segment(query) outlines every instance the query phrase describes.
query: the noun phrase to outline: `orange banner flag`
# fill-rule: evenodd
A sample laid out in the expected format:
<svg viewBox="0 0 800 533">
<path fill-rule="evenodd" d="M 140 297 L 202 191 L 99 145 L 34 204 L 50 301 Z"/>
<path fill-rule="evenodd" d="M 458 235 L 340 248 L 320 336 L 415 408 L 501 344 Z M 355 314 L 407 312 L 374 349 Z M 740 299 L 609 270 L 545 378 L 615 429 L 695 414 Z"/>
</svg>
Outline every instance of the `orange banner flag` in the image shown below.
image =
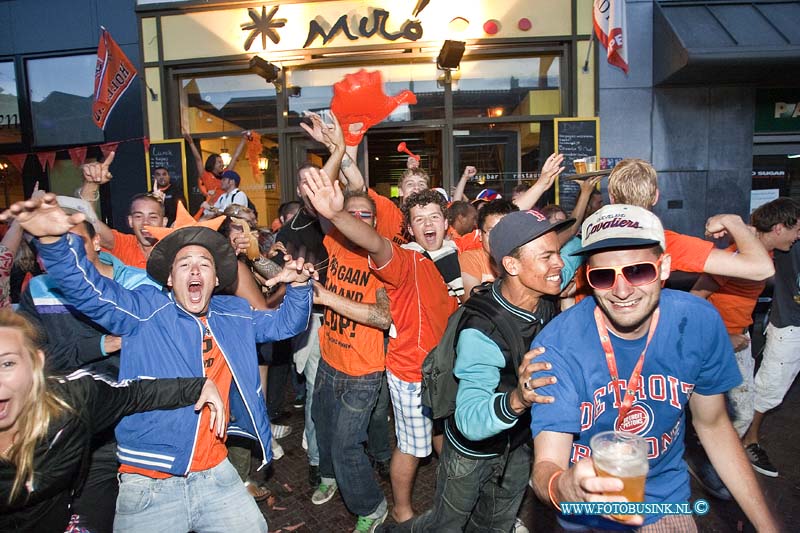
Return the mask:
<svg viewBox="0 0 800 533">
<path fill-rule="evenodd" d="M 137 72 L 132 63 L 125 55 L 106 29 L 101 26 L 101 30 L 95 74 L 94 89 L 93 118 L 99 128 L 104 129 L 109 115 L 118 101 L 136 76 Z"/>
</svg>

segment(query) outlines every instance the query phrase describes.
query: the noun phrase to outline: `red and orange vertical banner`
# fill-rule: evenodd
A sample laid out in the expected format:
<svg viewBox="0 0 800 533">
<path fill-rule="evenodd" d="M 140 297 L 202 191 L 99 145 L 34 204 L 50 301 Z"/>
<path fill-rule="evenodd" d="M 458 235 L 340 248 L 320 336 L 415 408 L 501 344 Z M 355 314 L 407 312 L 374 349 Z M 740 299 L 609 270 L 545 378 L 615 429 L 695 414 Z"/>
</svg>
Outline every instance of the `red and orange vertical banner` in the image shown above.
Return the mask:
<svg viewBox="0 0 800 533">
<path fill-rule="evenodd" d="M 118 101 L 136 76 L 137 72 L 132 63 L 125 55 L 106 29 L 102 27 L 99 41 L 94 86 L 93 119 L 99 128 L 104 129 L 109 115 Z"/>
</svg>

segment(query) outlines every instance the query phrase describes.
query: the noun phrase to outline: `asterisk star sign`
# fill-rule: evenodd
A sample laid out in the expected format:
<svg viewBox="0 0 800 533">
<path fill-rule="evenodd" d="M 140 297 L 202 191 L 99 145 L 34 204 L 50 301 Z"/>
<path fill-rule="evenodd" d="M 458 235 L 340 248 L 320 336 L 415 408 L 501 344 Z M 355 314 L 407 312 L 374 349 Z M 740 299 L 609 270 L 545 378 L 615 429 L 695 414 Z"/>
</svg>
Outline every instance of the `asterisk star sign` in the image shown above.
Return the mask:
<svg viewBox="0 0 800 533">
<path fill-rule="evenodd" d="M 287 19 L 272 19 L 278 10 L 279 6 L 273 7 L 267 16 L 265 6 L 262 6 L 260 17 L 256 10 L 252 8 L 248 9 L 248 13 L 253 22 L 240 24 L 243 31 L 251 30 L 244 44 L 245 50 L 249 50 L 256 37 L 260 34 L 261 36 L 262 48 L 266 48 L 267 35 L 274 44 L 280 43 L 280 37 L 274 28 L 280 28 L 285 26 Z"/>
</svg>

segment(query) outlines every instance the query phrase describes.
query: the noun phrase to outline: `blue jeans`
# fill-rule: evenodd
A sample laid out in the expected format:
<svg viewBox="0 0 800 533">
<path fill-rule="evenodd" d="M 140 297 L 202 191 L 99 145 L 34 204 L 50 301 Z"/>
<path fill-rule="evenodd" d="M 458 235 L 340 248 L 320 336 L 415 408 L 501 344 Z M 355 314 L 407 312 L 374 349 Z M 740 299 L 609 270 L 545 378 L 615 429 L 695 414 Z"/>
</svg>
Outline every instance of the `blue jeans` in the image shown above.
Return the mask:
<svg viewBox="0 0 800 533">
<path fill-rule="evenodd" d="M 369 423 L 368 434 L 369 435 L 367 448 L 370 455 L 375 461 L 382 462 L 387 462 L 391 459 L 392 453 L 392 449 L 390 441 L 390 429 L 388 419 L 390 408 L 390 401 L 388 387 L 385 374 L 384 372 L 379 395 Z"/>
<path fill-rule="evenodd" d="M 226 458 L 218 465 L 205 471 L 193 472 L 184 477 L 176 476 L 165 479 L 155 479 L 136 474 L 121 474 L 114 524 L 114 533 L 121 533 L 139 531 L 166 531 L 174 533 L 193 531 L 197 533 L 226 533 L 234 531 L 261 532 L 266 533 L 268 529 L 265 519 L 234 468 Z"/>
<path fill-rule="evenodd" d="M 294 357 L 296 370 L 303 373 L 306 379 L 306 400 L 304 409 L 305 421 L 304 433 L 306 437 L 308 461 L 310 465 L 316 466 L 320 464 L 319 454 L 315 424 L 312 415 L 313 396 L 315 389 L 315 379 L 321 356 L 318 331 L 322 321 L 322 314 L 315 311 L 311 316 L 309 326 L 306 331 L 292 338 L 292 347 L 294 351 Z"/>
<path fill-rule="evenodd" d="M 486 459 L 471 459 L 459 454 L 445 436 L 439 465 L 437 469 L 436 491 L 433 499 L 434 507 L 411 521 L 400 525 L 396 530 L 418 532 L 476 532 L 507 533 L 512 529 L 530 477 L 531 467 L 531 448 L 527 445 L 523 445 L 509 452 L 508 456 L 502 456 Z"/>
<path fill-rule="evenodd" d="M 320 475 L 324 478 L 335 478 L 345 504 L 352 513 L 361 516 L 368 516 L 386 501 L 363 446 L 367 439 L 367 429 L 372 411 L 379 393 L 383 372 L 378 372 L 356 377 L 337 371 L 321 360 L 316 378 L 313 412 L 320 454 Z"/>
</svg>

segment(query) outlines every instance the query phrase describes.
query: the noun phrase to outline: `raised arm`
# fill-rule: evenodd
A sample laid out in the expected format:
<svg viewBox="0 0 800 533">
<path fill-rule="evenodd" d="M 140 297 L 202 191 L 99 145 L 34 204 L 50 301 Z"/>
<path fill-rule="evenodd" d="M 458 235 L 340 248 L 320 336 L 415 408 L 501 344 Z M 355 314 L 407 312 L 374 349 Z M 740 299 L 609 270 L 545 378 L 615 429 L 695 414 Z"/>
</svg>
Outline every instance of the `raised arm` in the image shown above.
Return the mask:
<svg viewBox="0 0 800 533">
<path fill-rule="evenodd" d="M 768 253 L 755 234 L 754 229 L 746 225 L 738 215 L 728 214 L 720 214 L 709 218 L 706 225 L 706 235 L 717 238 L 728 234 L 737 246 L 738 251 L 734 252 L 713 248 L 707 259 L 703 269 L 705 273 L 735 277 L 757 281 L 764 280 L 774 274 L 774 266 Z"/>
<path fill-rule="evenodd" d="M 231 157 L 230 163 L 226 166 L 226 170 L 234 170 L 237 163 L 244 149 L 244 147 L 247 143 L 249 139 L 251 134 L 249 130 L 245 130 L 241 132 L 241 139 L 235 150 Z"/>
<path fill-rule="evenodd" d="M 546 161 L 543 167 L 538 180 L 526 191 L 513 201 L 521 211 L 532 209 L 546 191 L 551 188 L 553 184 L 560 174 L 564 171 L 563 162 L 564 156 L 561 154 L 551 154 Z"/>
<path fill-rule="evenodd" d="M 689 405 L 691 409 L 693 424 L 713 466 L 757 531 L 762 532 L 778 531 L 779 527 L 767 505 L 762 491 L 740 441 L 728 417 L 724 394 L 704 396 L 696 392 L 690 398 Z"/>
<path fill-rule="evenodd" d="M 559 232 L 558 237 L 562 247 L 571 237 L 575 235 L 580 228 L 585 217 L 586 209 L 597 184 L 602 178 L 602 176 L 596 176 L 579 182 L 580 192 L 573 210 L 571 216 L 575 221 L 569 229 Z"/>
<path fill-rule="evenodd" d="M 384 330 L 389 328 L 392 322 L 389 307 L 389 301 L 385 288 L 379 288 L 376 293 L 376 300 L 374 304 L 358 302 L 344 297 L 326 289 L 321 284 L 314 282 L 314 300 L 315 304 L 326 306 L 343 316 L 358 323 Z"/>
<path fill-rule="evenodd" d="M 464 193 L 467 181 L 472 178 L 477 174 L 477 169 L 473 166 L 466 166 L 451 196 L 451 201 L 458 201 L 465 200 Z"/>
<path fill-rule="evenodd" d="M 350 191 L 366 191 L 366 182 L 356 162 L 358 146 L 346 146 L 345 156 L 342 161 L 340 167 L 340 179 L 343 175 L 346 189 Z"/>
<path fill-rule="evenodd" d="M 191 136 L 187 130 L 182 129 L 182 134 L 183 138 L 187 141 L 193 156 L 195 163 L 197 171 L 198 181 L 200 176 L 205 172 L 205 165 L 199 150 L 195 144 Z M 204 195 L 206 191 L 202 191 Z"/>
<path fill-rule="evenodd" d="M 323 130 L 323 134 L 328 144 L 330 151 L 330 156 L 323 167 L 323 169 L 328 176 L 339 177 L 341 165 L 346 154 L 344 149 L 346 148 L 343 131 L 336 117 L 331 113 L 333 121 L 333 126 Z"/>
<path fill-rule="evenodd" d="M 392 246 L 390 242 L 379 234 L 373 227 L 344 211 L 344 198 L 338 181 L 332 183 L 326 173 L 313 168 L 307 168 L 300 172 L 304 176 L 303 185 L 306 194 L 319 215 L 326 218 L 348 239 L 356 245 L 366 250 L 372 260 L 379 269 L 388 263 L 392 256 Z"/>
<path fill-rule="evenodd" d="M 93 162 L 82 165 L 83 184 L 78 193 L 79 198 L 87 202 L 94 209 L 99 196 L 99 187 L 103 184 L 108 183 L 112 177 L 110 170 L 110 166 L 113 161 L 115 156 L 115 152 L 111 152 L 107 158 L 102 162 Z M 115 244 L 115 238 L 112 229 L 104 223 L 99 218 L 95 217 L 91 222 L 100 237 L 100 245 L 107 249 L 112 250 Z"/>
<path fill-rule="evenodd" d="M 310 127 L 306 122 L 299 124 L 309 136 L 326 147 L 331 155 L 324 168 L 328 176 L 339 176 L 346 189 L 352 191 L 363 191 L 365 185 L 363 176 L 356 165 L 358 145 L 352 146 L 346 145 L 342 128 L 335 115 L 331 114 L 333 121 L 332 125 L 325 124 L 317 113 L 307 112 L 305 116 L 311 123 Z M 340 149 L 344 152 L 339 153 Z"/>
<path fill-rule="evenodd" d="M 46 194 L 42 199 L 17 202 L 0 215 L 0 221 L 16 218 L 24 230 L 39 239 L 39 256 L 43 261 L 49 274 L 56 280 L 67 301 L 75 306 L 78 310 L 110 332 L 120 335 L 132 332 L 137 327 L 142 315 L 151 311 L 151 297 L 127 290 L 113 280 L 103 277 L 86 257 L 82 238 L 68 233 L 74 225 L 85 220 L 82 213 L 67 215 L 58 205 L 54 194 Z M 142 287 L 154 291 L 153 287 Z"/>
</svg>

